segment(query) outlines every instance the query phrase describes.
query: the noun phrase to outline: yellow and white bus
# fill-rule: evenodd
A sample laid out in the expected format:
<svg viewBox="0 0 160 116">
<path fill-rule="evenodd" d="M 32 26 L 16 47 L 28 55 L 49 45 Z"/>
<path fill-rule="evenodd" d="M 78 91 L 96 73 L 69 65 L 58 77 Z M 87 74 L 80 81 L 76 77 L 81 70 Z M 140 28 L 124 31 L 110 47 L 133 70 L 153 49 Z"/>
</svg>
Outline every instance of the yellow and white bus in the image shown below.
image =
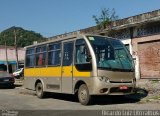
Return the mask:
<svg viewBox="0 0 160 116">
<path fill-rule="evenodd" d="M 79 35 L 75 36 L 52 40 L 34 45 L 26 47 L 26 53 L 24 75 L 24 87 L 30 89 L 35 90 L 38 97 L 43 98 L 47 92 L 75 94 L 77 93 L 80 104 L 86 105 L 90 103 L 92 95 L 123 95 L 132 94 L 134 91 L 136 81 L 135 78 L 133 61 L 131 55 L 127 49 L 119 40 L 104 36 L 85 34 L 87 35 Z"/>
</svg>

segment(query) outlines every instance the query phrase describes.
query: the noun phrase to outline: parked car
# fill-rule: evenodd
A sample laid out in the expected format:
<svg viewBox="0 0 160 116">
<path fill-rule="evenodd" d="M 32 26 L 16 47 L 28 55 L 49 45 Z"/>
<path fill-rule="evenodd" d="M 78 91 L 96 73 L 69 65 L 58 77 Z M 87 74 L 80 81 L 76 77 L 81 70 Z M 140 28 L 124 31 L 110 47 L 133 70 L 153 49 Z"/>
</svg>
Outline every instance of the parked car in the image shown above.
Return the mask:
<svg viewBox="0 0 160 116">
<path fill-rule="evenodd" d="M 14 84 L 15 80 L 14 77 L 12 77 L 9 73 L 4 71 L 0 71 L 0 87 L 7 87 L 14 88 L 15 87 Z"/>
<path fill-rule="evenodd" d="M 24 68 L 19 68 L 21 69 L 17 69 L 15 72 L 14 71 L 12 75 L 16 78 L 18 78 L 18 79 L 22 77 L 23 77 L 24 73 Z"/>
</svg>

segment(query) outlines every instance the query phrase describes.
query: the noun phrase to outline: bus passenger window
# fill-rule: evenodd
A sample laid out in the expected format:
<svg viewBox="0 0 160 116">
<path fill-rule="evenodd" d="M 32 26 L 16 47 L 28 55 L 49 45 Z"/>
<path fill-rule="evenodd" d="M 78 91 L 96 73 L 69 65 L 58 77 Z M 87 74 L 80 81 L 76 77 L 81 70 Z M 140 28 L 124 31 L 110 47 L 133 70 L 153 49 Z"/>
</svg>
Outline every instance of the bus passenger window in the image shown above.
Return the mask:
<svg viewBox="0 0 160 116">
<path fill-rule="evenodd" d="M 39 46 L 41 47 L 37 47 L 36 50 L 36 66 L 44 66 L 46 62 L 46 46 Z"/>
<path fill-rule="evenodd" d="M 26 67 L 34 67 L 35 57 L 34 58 L 35 54 L 34 48 L 31 48 L 27 50 L 26 53 Z"/>
<path fill-rule="evenodd" d="M 60 65 L 61 57 L 61 43 L 52 43 L 54 44 L 50 44 L 48 48 L 48 65 L 55 66 L 56 66 Z"/>
<path fill-rule="evenodd" d="M 78 70 L 83 71 L 90 71 L 92 69 L 91 58 L 89 51 L 89 49 L 88 49 L 84 39 L 80 39 L 76 41 L 76 52 L 75 56 L 76 54 L 75 61 L 75 65 Z"/>
<path fill-rule="evenodd" d="M 79 64 L 87 63 L 87 56 L 86 49 L 85 45 L 81 45 L 76 47 L 76 54 L 77 52 L 76 56 L 77 55 L 76 59 L 76 63 Z"/>
<path fill-rule="evenodd" d="M 38 62 L 38 66 L 41 66 L 42 64 L 43 55 L 41 54 L 39 54 Z"/>
<path fill-rule="evenodd" d="M 68 66 L 72 65 L 73 53 L 73 44 L 74 46 L 73 42 L 67 42 L 69 43 L 64 43 L 64 47 L 63 60 L 63 66 Z"/>
</svg>

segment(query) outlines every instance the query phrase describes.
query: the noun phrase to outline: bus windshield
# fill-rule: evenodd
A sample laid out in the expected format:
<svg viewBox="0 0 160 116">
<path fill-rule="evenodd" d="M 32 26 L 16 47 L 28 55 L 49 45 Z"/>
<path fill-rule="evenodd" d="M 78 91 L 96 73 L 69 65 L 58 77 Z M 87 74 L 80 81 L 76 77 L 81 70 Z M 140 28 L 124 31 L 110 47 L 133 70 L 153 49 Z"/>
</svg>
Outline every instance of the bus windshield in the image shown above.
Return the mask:
<svg viewBox="0 0 160 116">
<path fill-rule="evenodd" d="M 133 61 L 131 56 L 128 50 L 127 49 L 119 40 L 105 37 L 95 36 L 89 36 L 87 37 L 91 44 L 95 53 L 97 62 L 97 65 L 99 69 L 107 69 L 111 70 L 128 71 L 133 71 Z"/>
</svg>

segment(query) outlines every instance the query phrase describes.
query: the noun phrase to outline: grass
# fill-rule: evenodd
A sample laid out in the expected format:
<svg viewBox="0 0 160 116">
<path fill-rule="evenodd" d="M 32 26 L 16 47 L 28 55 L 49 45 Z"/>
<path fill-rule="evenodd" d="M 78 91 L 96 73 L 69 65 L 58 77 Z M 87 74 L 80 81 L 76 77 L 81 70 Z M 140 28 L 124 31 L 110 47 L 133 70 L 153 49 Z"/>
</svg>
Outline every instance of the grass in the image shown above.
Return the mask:
<svg viewBox="0 0 160 116">
<path fill-rule="evenodd" d="M 151 80 L 151 84 L 155 84 L 159 83 L 159 80 Z"/>
</svg>

